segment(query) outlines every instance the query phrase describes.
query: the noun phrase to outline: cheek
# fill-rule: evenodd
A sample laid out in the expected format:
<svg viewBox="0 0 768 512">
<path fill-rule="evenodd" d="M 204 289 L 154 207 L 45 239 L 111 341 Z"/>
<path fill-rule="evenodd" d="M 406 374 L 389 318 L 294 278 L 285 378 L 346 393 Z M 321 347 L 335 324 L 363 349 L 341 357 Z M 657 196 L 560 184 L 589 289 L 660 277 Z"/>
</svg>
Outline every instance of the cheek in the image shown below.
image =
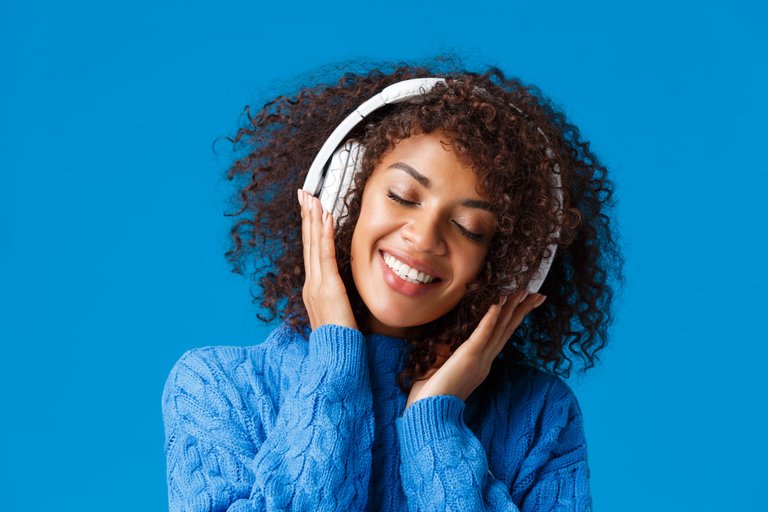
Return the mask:
<svg viewBox="0 0 768 512">
<path fill-rule="evenodd" d="M 480 251 L 466 251 L 466 257 L 459 263 L 459 268 L 463 269 L 463 280 L 469 282 L 475 279 L 479 275 L 483 268 L 485 263 L 485 259 L 487 255 L 487 248 Z"/>
<path fill-rule="evenodd" d="M 391 224 L 392 214 L 381 201 L 369 200 L 364 200 L 360 214 L 354 231 L 353 238 L 367 239 L 374 238 L 387 230 L 389 224 Z"/>
<path fill-rule="evenodd" d="M 356 264 L 359 265 L 369 260 L 373 252 L 376 241 L 381 237 L 384 230 L 383 222 L 386 217 L 372 207 L 370 201 L 364 201 L 356 224 L 353 233 L 351 247 L 351 254 L 353 269 Z"/>
</svg>

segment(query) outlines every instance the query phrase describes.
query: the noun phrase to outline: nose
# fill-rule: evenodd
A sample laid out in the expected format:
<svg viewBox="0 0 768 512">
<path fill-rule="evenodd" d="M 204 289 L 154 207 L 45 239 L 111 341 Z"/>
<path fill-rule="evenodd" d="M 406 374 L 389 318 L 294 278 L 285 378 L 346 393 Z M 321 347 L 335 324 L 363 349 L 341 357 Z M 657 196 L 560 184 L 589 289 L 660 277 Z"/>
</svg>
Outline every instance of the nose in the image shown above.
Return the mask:
<svg viewBox="0 0 768 512">
<path fill-rule="evenodd" d="M 404 241 L 413 251 L 418 252 L 431 253 L 437 255 L 445 255 L 447 247 L 440 227 L 439 218 L 425 214 L 420 216 L 415 216 L 408 221 L 401 229 L 401 236 Z"/>
</svg>

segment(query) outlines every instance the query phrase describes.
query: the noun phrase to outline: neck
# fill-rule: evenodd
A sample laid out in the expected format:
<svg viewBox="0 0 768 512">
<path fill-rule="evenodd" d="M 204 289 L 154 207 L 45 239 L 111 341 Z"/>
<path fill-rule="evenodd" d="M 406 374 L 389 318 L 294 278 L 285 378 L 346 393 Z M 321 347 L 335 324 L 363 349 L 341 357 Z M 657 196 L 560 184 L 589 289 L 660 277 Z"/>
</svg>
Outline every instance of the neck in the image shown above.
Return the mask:
<svg viewBox="0 0 768 512">
<path fill-rule="evenodd" d="M 406 338 L 410 330 L 410 327 L 396 327 L 385 325 L 372 316 L 369 318 L 370 332 L 372 333 L 398 338 Z"/>
</svg>

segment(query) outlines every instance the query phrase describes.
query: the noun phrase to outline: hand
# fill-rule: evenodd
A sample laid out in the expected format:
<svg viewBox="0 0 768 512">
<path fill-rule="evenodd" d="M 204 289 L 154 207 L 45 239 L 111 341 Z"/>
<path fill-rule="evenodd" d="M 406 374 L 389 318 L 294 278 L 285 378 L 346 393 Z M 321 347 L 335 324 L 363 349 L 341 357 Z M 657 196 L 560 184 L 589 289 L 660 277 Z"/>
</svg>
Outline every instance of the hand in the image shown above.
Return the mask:
<svg viewBox="0 0 768 512">
<path fill-rule="evenodd" d="M 447 347 L 441 347 L 435 366 L 428 371 L 424 377 L 414 381 L 407 401 L 406 408 L 416 401 L 430 396 L 445 395 L 453 395 L 465 400 L 483 382 L 490 372 L 491 364 L 501 351 L 505 344 L 529 312 L 543 303 L 546 297 L 538 293 L 528 296 L 527 291 L 523 290 L 508 297 L 503 297 L 500 302 L 491 306 L 469 338 L 451 355 Z"/>
<path fill-rule="evenodd" d="M 298 198 L 301 206 L 302 226 L 302 239 L 305 270 L 305 280 L 302 296 L 313 331 L 321 325 L 332 324 L 358 329 L 351 305 L 342 280 L 339 274 L 335 256 L 335 249 L 333 231 L 334 222 L 331 214 L 323 211 L 319 200 L 303 190 L 298 190 Z"/>
</svg>

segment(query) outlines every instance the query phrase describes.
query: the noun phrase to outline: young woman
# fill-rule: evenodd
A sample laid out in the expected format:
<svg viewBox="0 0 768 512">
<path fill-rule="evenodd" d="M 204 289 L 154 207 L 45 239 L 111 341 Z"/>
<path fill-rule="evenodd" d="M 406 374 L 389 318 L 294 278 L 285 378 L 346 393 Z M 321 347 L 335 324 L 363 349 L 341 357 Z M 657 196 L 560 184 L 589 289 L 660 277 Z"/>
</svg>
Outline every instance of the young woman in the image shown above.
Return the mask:
<svg viewBox="0 0 768 512">
<path fill-rule="evenodd" d="M 269 102 L 239 130 L 233 142 L 244 151 L 227 174 L 238 186 L 232 249 L 226 254 L 239 273 L 252 261 L 261 307 L 283 322 L 262 344 L 248 347 L 209 347 L 187 351 L 171 371 L 163 395 L 170 510 L 176 511 L 347 510 L 590 510 L 589 473 L 581 412 L 574 394 L 558 376 L 568 376 L 575 359 L 589 369 L 606 342 L 613 295 L 611 279 L 621 280 L 621 260 L 610 212 L 613 188 L 602 165 L 575 128 L 536 89 L 493 69 L 479 75 L 443 63 L 441 67 L 401 66 L 345 75 L 334 85 L 317 85 Z M 315 157 L 340 124 L 347 126 L 341 140 L 361 147 L 349 190 L 340 200 L 341 208 L 326 212 L 307 176 Z M 370 109 L 360 104 L 415 78 L 427 79 L 417 93 Z M 353 112 L 363 112 L 350 129 L 346 120 Z"/>
</svg>

